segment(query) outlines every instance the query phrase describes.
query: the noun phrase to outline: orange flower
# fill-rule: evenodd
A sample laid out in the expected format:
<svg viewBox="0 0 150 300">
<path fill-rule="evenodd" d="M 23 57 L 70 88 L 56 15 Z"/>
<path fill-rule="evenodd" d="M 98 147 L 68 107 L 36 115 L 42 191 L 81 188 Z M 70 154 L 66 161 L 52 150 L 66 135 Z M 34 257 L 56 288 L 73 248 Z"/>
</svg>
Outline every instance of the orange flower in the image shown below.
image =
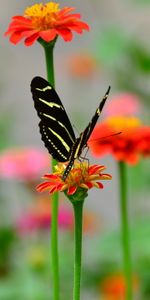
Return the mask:
<svg viewBox="0 0 150 300">
<path fill-rule="evenodd" d="M 97 156 L 103 155 L 108 153 L 113 155 L 117 160 L 127 162 L 125 163 L 133 164 L 137 163 L 141 155 L 146 156 L 150 155 L 150 127 L 148 127 L 141 125 L 140 120 L 136 118 L 130 117 L 111 117 L 113 118 L 108 118 L 105 122 L 98 124 L 93 132 L 89 142 L 89 146 L 94 156 L 99 157 Z M 118 132 L 122 133 L 111 137 L 106 137 Z"/>
<path fill-rule="evenodd" d="M 68 62 L 68 67 L 70 75 L 76 78 L 79 78 L 86 79 L 90 78 L 96 73 L 97 67 L 96 61 L 94 57 L 92 57 L 92 55 L 85 51 L 86 52 L 74 54 L 69 57 Z"/>
<path fill-rule="evenodd" d="M 110 276 L 104 279 L 101 285 L 102 294 L 106 297 L 106 299 L 118 300 L 123 299 L 121 300 L 125 300 L 125 289 L 126 291 L 125 284 L 125 280 L 122 274 L 113 274 L 115 275 L 110 275 Z M 139 281 L 136 275 L 134 275 L 132 279 L 133 290 L 135 294 L 138 292 L 139 285 Z"/>
<path fill-rule="evenodd" d="M 57 36 L 61 36 L 65 41 L 71 41 L 73 37 L 72 31 L 78 32 L 77 33 L 81 34 L 83 30 L 89 30 L 89 26 L 85 23 L 80 20 L 80 14 L 76 14 L 70 13 L 75 9 L 71 7 L 65 7 L 62 9 L 59 8 L 59 4 L 55 2 L 49 2 L 45 4 L 40 3 L 27 8 L 25 11 L 24 16 L 14 16 L 9 26 L 7 31 L 5 32 L 5 36 L 10 35 L 10 40 L 13 44 L 17 44 L 19 42 L 23 39 L 25 39 L 25 46 L 31 46 L 34 42 L 40 38 L 46 42 L 53 41 Z"/>
<path fill-rule="evenodd" d="M 74 195 L 79 189 L 83 191 L 83 192 L 87 190 L 93 188 L 91 187 L 103 188 L 103 187 L 102 183 L 98 181 L 101 180 L 108 180 L 112 177 L 108 174 L 101 173 L 105 170 L 105 166 L 93 165 L 89 166 L 87 162 L 75 162 L 74 167 L 70 172 L 65 182 L 62 180 L 62 176 L 66 167 L 65 164 L 61 164 L 59 163 L 56 167 L 56 172 L 52 174 L 48 174 L 43 177 L 43 178 L 48 180 L 47 181 L 39 185 L 38 184 L 37 191 L 42 192 L 48 189 L 51 194 L 57 191 L 62 191 L 66 192 L 68 196 L 70 195 Z"/>
</svg>

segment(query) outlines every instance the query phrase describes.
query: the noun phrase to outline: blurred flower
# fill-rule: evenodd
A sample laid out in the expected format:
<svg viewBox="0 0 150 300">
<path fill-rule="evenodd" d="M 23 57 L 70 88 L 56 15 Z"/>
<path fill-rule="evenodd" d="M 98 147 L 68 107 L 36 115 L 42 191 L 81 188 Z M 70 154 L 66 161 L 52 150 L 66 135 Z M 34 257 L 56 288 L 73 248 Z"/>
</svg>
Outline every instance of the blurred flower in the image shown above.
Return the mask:
<svg viewBox="0 0 150 300">
<path fill-rule="evenodd" d="M 48 230 L 50 229 L 51 221 L 51 202 L 49 198 L 45 197 L 41 197 L 38 199 L 36 199 L 36 202 L 29 209 L 26 213 L 22 214 L 22 215 L 17 221 L 17 230 L 20 234 L 24 234 L 31 233 L 38 230 Z M 60 207 L 58 217 L 58 222 L 60 229 L 68 229 L 72 230 L 73 224 L 73 217 L 71 212 L 65 208 L 64 207 Z"/>
<path fill-rule="evenodd" d="M 43 269 L 45 269 L 47 262 L 47 252 L 45 248 L 43 247 L 40 246 L 42 245 L 38 245 L 35 247 L 31 248 L 27 254 L 27 260 L 29 264 L 34 270 L 39 271 L 43 271 Z"/>
<path fill-rule="evenodd" d="M 62 176 L 66 167 L 65 164 L 58 164 L 56 167 L 56 172 L 52 174 L 48 174 L 43 177 L 43 178 L 47 180 L 47 181 L 39 185 L 38 184 L 37 191 L 42 192 L 48 189 L 51 194 L 57 191 L 64 191 L 69 195 L 74 195 L 78 190 L 79 189 L 84 191 L 93 188 L 91 187 L 103 188 L 103 187 L 102 183 L 98 181 L 100 180 L 104 180 L 111 179 L 111 176 L 108 174 L 101 173 L 105 170 L 105 166 L 93 165 L 89 166 L 87 162 L 83 162 L 81 163 L 77 161 L 76 161 L 68 176 L 65 181 L 65 183 L 62 179 Z"/>
<path fill-rule="evenodd" d="M 121 93 L 116 95 L 111 98 L 111 101 L 108 102 L 105 110 L 104 111 L 104 112 L 107 117 L 118 116 L 130 116 L 138 114 L 141 112 L 141 107 L 140 102 L 137 96 L 131 93 L 124 92 L 126 93 Z"/>
<path fill-rule="evenodd" d="M 83 229 L 84 233 L 93 234 L 98 230 L 99 230 L 101 225 L 101 221 L 100 216 L 98 216 L 94 213 L 90 211 L 86 211 L 88 210 L 84 211 L 83 218 Z"/>
<path fill-rule="evenodd" d="M 90 78 L 94 75 L 95 72 L 97 67 L 96 62 L 96 60 L 89 53 L 85 52 L 84 53 L 74 54 L 69 57 L 68 62 L 68 67 L 70 75 L 72 76 L 80 79 L 81 78 L 85 79 Z"/>
<path fill-rule="evenodd" d="M 102 293 L 103 296 L 104 294 L 104 298 L 101 299 L 116 300 L 126 300 L 125 295 L 125 280 L 122 274 L 115 274 L 104 279 L 101 285 L 100 289 Z M 138 291 L 139 286 L 139 282 L 137 276 L 134 275 L 133 278 L 132 282 L 133 286 L 133 292 L 136 294 Z"/>
<path fill-rule="evenodd" d="M 51 225 L 51 202 L 49 198 L 50 197 L 41 197 L 40 195 L 32 205 L 27 211 L 22 213 L 22 214 L 18 219 L 16 223 L 16 227 L 17 231 L 20 235 L 25 235 L 31 233 L 31 234 L 39 230 L 49 230 Z M 72 212 L 67 208 L 65 208 L 63 204 L 59 209 L 58 217 L 58 221 L 59 227 L 62 230 L 66 230 L 73 231 L 74 227 L 74 221 Z M 83 218 L 83 228 L 84 232 L 89 233 L 94 233 L 97 228 L 99 224 L 97 219 L 95 215 L 90 212 L 86 211 L 84 211 Z"/>
<path fill-rule="evenodd" d="M 139 129 L 138 136 L 139 134 L 138 147 L 139 151 L 141 152 L 144 157 L 146 157 L 150 156 L 150 127 L 146 126 L 144 126 L 140 128 Z"/>
<path fill-rule="evenodd" d="M 94 130 L 88 143 L 89 146 L 93 155 L 97 157 L 101 155 L 108 154 L 112 154 L 117 160 L 125 162 L 129 164 L 136 164 L 140 158 L 141 155 L 145 156 L 145 157 L 150 155 L 150 127 L 147 127 L 141 124 L 140 120 L 136 118 L 130 117 L 111 117 L 113 118 L 108 118 L 105 122 L 98 124 Z M 121 132 L 122 133 L 114 136 L 110 135 Z"/>
<path fill-rule="evenodd" d="M 7 31 L 5 32 L 5 36 L 10 35 L 10 40 L 13 44 L 17 44 L 19 42 L 23 39 L 25 39 L 25 46 L 31 46 L 34 42 L 40 38 L 46 42 L 49 42 L 53 40 L 58 36 L 60 36 L 66 41 L 71 41 L 73 37 L 72 31 L 78 32 L 77 33 L 81 34 L 83 30 L 89 30 L 89 26 L 85 23 L 80 20 L 80 14 L 74 14 L 70 13 L 76 8 L 70 7 L 65 7 L 62 9 L 59 8 L 59 4 L 55 2 L 49 2 L 45 4 L 41 3 L 32 5 L 34 6 L 28 7 L 25 11 L 24 16 L 14 16 L 9 26 Z"/>
<path fill-rule="evenodd" d="M 50 163 L 49 158 L 49 156 L 44 152 L 38 149 L 34 148 L 14 148 L 3 151 L 0 155 L 0 177 L 2 178 L 9 179 L 26 180 L 28 181 L 37 179 L 42 171 L 48 167 Z"/>
</svg>

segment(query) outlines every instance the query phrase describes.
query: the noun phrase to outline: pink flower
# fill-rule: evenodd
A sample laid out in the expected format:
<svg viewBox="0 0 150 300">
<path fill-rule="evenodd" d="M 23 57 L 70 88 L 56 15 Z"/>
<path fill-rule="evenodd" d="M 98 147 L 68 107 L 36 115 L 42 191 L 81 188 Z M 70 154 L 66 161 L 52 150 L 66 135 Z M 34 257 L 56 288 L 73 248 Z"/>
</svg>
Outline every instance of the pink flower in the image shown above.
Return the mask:
<svg viewBox="0 0 150 300">
<path fill-rule="evenodd" d="M 124 92 L 124 93 L 117 94 L 111 98 L 112 99 L 108 102 L 104 113 L 107 117 L 120 116 L 130 116 L 135 115 L 140 113 L 141 109 L 140 103 L 138 97 L 135 95 L 131 93 Z"/>
<path fill-rule="evenodd" d="M 48 167 L 50 163 L 48 155 L 42 151 L 38 149 L 30 147 L 31 148 L 14 148 L 6 150 L 0 154 L 0 177 L 6 179 L 28 180 L 34 180 L 38 178 L 43 170 L 44 170 Z"/>
<path fill-rule="evenodd" d="M 34 209 L 30 209 L 17 220 L 16 225 L 18 233 L 22 235 L 26 234 L 33 233 L 39 230 L 49 230 L 51 225 L 51 213 L 50 200 L 49 202 L 49 206 L 48 208 L 46 204 L 45 211 L 38 211 L 38 203 L 36 208 L 36 206 L 35 205 Z M 72 212 L 68 210 L 62 207 L 61 207 L 59 211 L 58 218 L 58 222 L 60 229 L 66 230 L 67 229 L 72 230 L 73 226 L 73 217 Z"/>
</svg>

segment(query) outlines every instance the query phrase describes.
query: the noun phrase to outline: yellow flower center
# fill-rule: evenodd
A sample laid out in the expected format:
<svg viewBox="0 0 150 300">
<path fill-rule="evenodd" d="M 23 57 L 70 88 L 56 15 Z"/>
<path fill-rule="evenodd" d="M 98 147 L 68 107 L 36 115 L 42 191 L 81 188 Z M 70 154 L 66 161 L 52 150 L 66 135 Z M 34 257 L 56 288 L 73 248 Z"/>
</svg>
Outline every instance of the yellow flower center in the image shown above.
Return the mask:
<svg viewBox="0 0 150 300">
<path fill-rule="evenodd" d="M 54 26 L 55 22 L 57 19 L 57 14 L 59 11 L 59 4 L 54 2 L 49 2 L 45 4 L 42 3 L 33 5 L 33 6 L 27 8 L 25 11 L 24 15 L 32 20 L 32 24 L 35 29 L 44 30 L 46 30 L 51 28 Z"/>
<path fill-rule="evenodd" d="M 141 125 L 141 121 L 138 118 L 134 117 L 112 117 L 108 119 L 107 118 L 107 123 L 117 131 L 120 130 L 131 130 L 136 128 L 140 126 Z"/>
<path fill-rule="evenodd" d="M 74 162 L 74 166 L 73 168 L 68 175 L 66 180 L 66 184 L 69 186 L 71 186 L 75 184 L 77 187 L 81 182 L 85 182 L 86 179 L 88 175 L 89 166 L 87 162 L 83 161 L 83 162 L 76 161 Z M 56 171 L 56 174 L 61 175 L 63 174 L 66 167 L 65 166 L 65 165 L 60 163 L 55 167 Z"/>
</svg>

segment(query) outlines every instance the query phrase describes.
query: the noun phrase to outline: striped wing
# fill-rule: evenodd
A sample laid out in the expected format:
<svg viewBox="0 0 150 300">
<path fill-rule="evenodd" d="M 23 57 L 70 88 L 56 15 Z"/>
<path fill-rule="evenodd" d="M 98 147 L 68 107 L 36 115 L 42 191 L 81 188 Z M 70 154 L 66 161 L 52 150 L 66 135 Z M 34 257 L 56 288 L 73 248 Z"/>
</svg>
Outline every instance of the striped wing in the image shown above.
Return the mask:
<svg viewBox="0 0 150 300">
<path fill-rule="evenodd" d="M 76 139 L 73 129 L 65 110 L 56 92 L 52 86 L 44 79 L 40 77 L 34 77 L 31 83 L 31 90 L 33 97 L 34 103 L 37 113 L 41 120 L 39 124 L 41 136 L 44 143 L 49 152 L 53 157 L 55 159 L 61 162 L 64 162 L 68 160 L 71 152 L 72 147 Z"/>
<path fill-rule="evenodd" d="M 87 145 L 87 142 L 91 135 L 96 124 L 101 113 L 108 96 L 110 91 L 110 87 L 109 85 L 108 89 L 100 103 L 99 106 L 96 111 L 90 122 L 83 132 L 81 133 L 80 138 L 79 157 L 81 153 L 83 148 Z"/>
</svg>

